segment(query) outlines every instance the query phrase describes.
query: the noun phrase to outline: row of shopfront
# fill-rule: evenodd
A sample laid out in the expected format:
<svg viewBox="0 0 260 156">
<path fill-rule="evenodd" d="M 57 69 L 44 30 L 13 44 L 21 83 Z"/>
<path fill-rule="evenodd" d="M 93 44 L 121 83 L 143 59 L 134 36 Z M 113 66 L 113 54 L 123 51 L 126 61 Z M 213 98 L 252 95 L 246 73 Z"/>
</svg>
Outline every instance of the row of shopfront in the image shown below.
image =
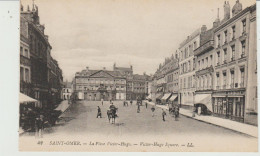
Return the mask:
<svg viewBox="0 0 260 156">
<path fill-rule="evenodd" d="M 198 112 L 198 107 L 201 112 L 201 114 L 207 115 L 211 115 L 215 116 L 229 119 L 241 122 L 244 122 L 245 106 L 245 89 L 239 89 L 237 90 L 226 90 L 216 91 L 200 92 L 196 92 L 192 95 L 193 99 L 193 105 L 188 104 L 184 103 L 184 97 L 182 94 L 172 93 L 158 93 L 154 96 L 156 96 L 156 103 L 158 104 L 167 105 L 165 104 L 174 105 L 180 105 L 180 107 L 185 108 L 192 108 L 195 110 L 194 111 Z M 151 94 L 146 98 L 151 99 L 152 99 Z M 186 107 L 189 106 L 191 107 Z"/>
</svg>

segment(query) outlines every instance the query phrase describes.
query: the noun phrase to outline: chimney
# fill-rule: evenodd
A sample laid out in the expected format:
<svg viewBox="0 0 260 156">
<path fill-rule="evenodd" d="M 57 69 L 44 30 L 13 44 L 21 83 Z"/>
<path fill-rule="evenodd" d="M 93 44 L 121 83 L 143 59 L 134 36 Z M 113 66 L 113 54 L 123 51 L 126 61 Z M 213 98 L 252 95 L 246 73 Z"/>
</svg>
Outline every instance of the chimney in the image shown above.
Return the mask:
<svg viewBox="0 0 260 156">
<path fill-rule="evenodd" d="M 224 6 L 224 20 L 226 20 L 230 19 L 230 6 L 228 1 L 225 1 Z"/>
<path fill-rule="evenodd" d="M 143 75 L 146 75 L 146 72 L 143 72 Z"/>
<path fill-rule="evenodd" d="M 106 67 L 103 67 L 103 70 L 106 70 Z"/>
<path fill-rule="evenodd" d="M 130 67 L 132 71 L 133 69 L 132 65 L 131 64 Z"/>
<path fill-rule="evenodd" d="M 215 28 L 219 26 L 220 24 L 219 11 L 219 7 L 218 9 L 217 18 L 213 23 L 213 28 Z"/>
<path fill-rule="evenodd" d="M 207 29 L 206 25 L 202 25 L 201 30 L 202 33 L 207 31 Z"/>
<path fill-rule="evenodd" d="M 87 65 L 86 70 L 87 71 L 89 71 L 89 67 Z"/>
</svg>

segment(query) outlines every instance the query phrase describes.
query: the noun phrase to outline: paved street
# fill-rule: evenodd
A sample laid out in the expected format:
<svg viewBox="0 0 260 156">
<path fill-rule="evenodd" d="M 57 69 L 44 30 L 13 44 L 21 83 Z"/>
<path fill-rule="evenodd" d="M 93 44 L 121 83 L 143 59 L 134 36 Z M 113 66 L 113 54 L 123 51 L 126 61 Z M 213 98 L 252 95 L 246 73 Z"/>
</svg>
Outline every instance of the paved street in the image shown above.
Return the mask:
<svg viewBox="0 0 260 156">
<path fill-rule="evenodd" d="M 217 143 L 219 150 L 228 150 L 219 145 L 220 143 L 230 148 L 235 144 L 235 146 L 241 146 L 241 150 L 251 147 L 258 139 L 251 137 L 229 130 L 182 116 L 176 121 L 167 112 L 166 121 L 162 122 L 162 109 L 156 108 L 155 115 L 153 118 L 152 116 L 150 104 L 146 110 L 145 105 L 141 106 L 141 112 L 137 114 L 137 107 L 135 102 L 127 107 L 123 107 L 123 103 L 118 101 L 114 102 L 114 104 L 118 109 L 118 114 L 119 118 L 116 118 L 116 124 L 109 123 L 106 114 L 106 112 L 109 106 L 109 102 L 104 102 L 103 107 L 100 101 L 91 102 L 87 101 L 80 101 L 71 107 L 69 112 L 66 112 L 65 116 L 68 121 L 63 124 L 58 125 L 54 127 L 52 132 L 46 133 L 44 135 L 44 139 L 57 138 L 64 138 L 64 136 L 75 139 L 97 140 L 109 140 L 112 138 L 118 140 L 134 140 L 139 139 L 139 141 L 143 140 L 160 141 L 189 142 L 196 142 L 196 145 L 202 147 L 206 144 L 210 147 L 214 147 Z M 103 118 L 96 118 L 97 110 L 97 105 L 101 107 Z M 162 133 L 165 137 L 161 137 Z M 239 139 L 239 143 L 235 141 Z"/>
</svg>

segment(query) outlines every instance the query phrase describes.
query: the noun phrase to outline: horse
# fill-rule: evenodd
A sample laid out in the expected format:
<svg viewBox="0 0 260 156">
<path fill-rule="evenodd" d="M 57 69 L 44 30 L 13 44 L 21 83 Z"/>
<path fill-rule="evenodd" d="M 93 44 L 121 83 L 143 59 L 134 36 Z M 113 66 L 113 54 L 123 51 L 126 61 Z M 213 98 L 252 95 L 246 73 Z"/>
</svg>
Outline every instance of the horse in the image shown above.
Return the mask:
<svg viewBox="0 0 260 156">
<path fill-rule="evenodd" d="M 112 117 L 112 124 L 115 123 L 115 118 L 118 117 L 116 113 L 117 112 L 117 108 L 113 109 L 107 110 L 107 114 L 109 121 L 110 124 L 110 120 Z"/>
</svg>

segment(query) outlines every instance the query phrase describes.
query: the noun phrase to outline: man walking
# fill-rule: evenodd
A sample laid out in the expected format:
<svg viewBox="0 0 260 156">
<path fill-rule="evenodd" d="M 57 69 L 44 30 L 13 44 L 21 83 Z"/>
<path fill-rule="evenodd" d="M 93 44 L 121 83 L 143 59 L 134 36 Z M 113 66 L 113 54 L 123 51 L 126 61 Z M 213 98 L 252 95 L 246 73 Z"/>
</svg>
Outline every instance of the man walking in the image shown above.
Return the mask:
<svg viewBox="0 0 260 156">
<path fill-rule="evenodd" d="M 162 116 L 164 122 L 165 120 L 166 112 L 162 109 L 163 113 L 162 111 Z"/>
<path fill-rule="evenodd" d="M 97 115 L 97 119 L 98 117 L 102 118 L 101 110 L 99 106 L 96 107 L 98 107 L 97 112 L 98 110 Z"/>
<path fill-rule="evenodd" d="M 146 110 L 147 108 L 148 105 L 147 102 L 145 102 Z"/>
<path fill-rule="evenodd" d="M 138 102 L 137 107 L 138 105 L 137 109 L 137 113 L 140 113 L 140 104 Z"/>
<path fill-rule="evenodd" d="M 153 105 L 151 109 L 152 113 L 152 117 L 154 117 L 155 107 Z"/>
<path fill-rule="evenodd" d="M 102 105 L 103 107 L 103 98 L 101 99 Z"/>
</svg>

